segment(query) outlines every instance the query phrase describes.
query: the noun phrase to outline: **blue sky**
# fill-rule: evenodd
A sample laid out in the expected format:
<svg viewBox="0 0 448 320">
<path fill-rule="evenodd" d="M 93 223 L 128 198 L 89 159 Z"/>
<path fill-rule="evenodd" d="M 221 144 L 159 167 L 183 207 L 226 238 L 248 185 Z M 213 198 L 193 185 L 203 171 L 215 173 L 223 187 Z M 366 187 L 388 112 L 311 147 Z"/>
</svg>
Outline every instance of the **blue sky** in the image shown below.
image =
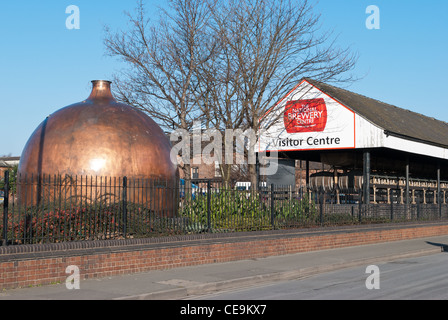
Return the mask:
<svg viewBox="0 0 448 320">
<path fill-rule="evenodd" d="M 20 156 L 25 143 L 34 130 L 46 116 L 67 105 L 81 101 L 87 97 L 91 88 L 90 80 L 110 79 L 112 74 L 124 66 L 113 59 L 105 56 L 103 42 L 105 24 L 114 29 L 126 29 L 127 20 L 123 11 L 133 11 L 136 3 L 132 0 L 44 0 L 40 1 L 26 0 L 9 1 L 1 0 L 0 5 L 0 96 L 1 124 L 0 155 Z M 361 56 L 353 73 L 362 78 L 347 88 L 352 91 L 448 122 L 448 101 L 441 96 L 447 91 L 448 58 L 448 1 L 442 0 L 417 1 L 413 0 L 320 0 L 315 9 L 321 15 L 322 29 L 332 30 L 339 35 L 338 41 L 343 47 L 348 45 Z M 364 23 L 369 16 L 365 9 L 370 5 L 376 5 L 380 10 L 380 30 L 368 30 Z M 76 5 L 80 11 L 80 30 L 70 30 L 66 28 L 66 19 L 70 16 L 64 12 L 69 5 Z M 146 7 L 156 14 L 158 5 L 166 5 L 163 1 L 149 1 Z"/>
</svg>

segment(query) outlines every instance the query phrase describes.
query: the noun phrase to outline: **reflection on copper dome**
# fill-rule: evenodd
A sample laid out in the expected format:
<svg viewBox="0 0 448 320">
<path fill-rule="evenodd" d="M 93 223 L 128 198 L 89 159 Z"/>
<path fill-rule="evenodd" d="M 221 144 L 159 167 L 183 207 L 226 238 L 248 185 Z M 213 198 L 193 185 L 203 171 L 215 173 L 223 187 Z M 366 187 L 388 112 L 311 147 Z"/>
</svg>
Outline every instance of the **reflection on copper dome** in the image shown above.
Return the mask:
<svg viewBox="0 0 448 320">
<path fill-rule="evenodd" d="M 128 105 L 116 101 L 111 92 L 111 81 L 96 80 L 92 82 L 93 86 L 91 94 L 86 100 L 65 107 L 53 113 L 40 124 L 29 139 L 22 153 L 18 171 L 21 176 L 39 175 L 84 176 L 100 176 L 115 177 L 168 179 L 174 181 L 177 176 L 177 167 L 170 159 L 171 144 L 168 138 L 161 129 L 152 119 L 142 112 Z"/>
</svg>

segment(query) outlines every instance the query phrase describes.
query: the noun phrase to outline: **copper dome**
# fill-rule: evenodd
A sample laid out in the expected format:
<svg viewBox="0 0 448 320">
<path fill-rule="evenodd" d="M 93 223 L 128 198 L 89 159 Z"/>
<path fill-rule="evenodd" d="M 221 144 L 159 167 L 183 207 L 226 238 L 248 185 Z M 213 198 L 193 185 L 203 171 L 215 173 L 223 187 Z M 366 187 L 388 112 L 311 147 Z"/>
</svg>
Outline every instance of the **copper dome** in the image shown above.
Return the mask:
<svg viewBox="0 0 448 320">
<path fill-rule="evenodd" d="M 154 178 L 175 181 L 177 174 L 177 167 L 170 159 L 171 144 L 168 138 L 158 125 L 147 115 L 133 107 L 116 101 L 110 90 L 111 82 L 100 80 L 92 81 L 93 87 L 90 96 L 84 101 L 67 106 L 55 112 L 49 116 L 38 126 L 29 139 L 22 153 L 18 171 L 21 177 L 52 175 L 67 176 L 99 176 L 103 177 Z"/>
<path fill-rule="evenodd" d="M 147 177 L 170 178 L 175 177 L 177 169 L 170 159 L 170 141 L 161 129 L 152 119 L 142 112 L 128 105 L 117 102 L 113 97 L 110 89 L 111 81 L 92 81 L 94 87 L 89 97 L 84 101 L 70 105 L 53 113 L 42 122 L 30 137 L 22 153 L 19 168 L 19 174 L 50 174 L 87 175 L 121 177 Z"/>
</svg>

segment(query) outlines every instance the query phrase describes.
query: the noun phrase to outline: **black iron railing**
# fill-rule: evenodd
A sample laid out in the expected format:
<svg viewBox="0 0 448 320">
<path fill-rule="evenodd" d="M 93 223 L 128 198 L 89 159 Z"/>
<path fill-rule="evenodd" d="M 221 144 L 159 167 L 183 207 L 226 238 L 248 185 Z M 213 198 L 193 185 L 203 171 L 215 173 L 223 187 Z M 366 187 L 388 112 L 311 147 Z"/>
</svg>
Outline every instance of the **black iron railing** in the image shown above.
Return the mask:
<svg viewBox="0 0 448 320">
<path fill-rule="evenodd" d="M 407 205 L 390 196 L 385 202 L 379 197 L 374 199 L 381 203 L 363 204 L 361 190 L 313 191 L 301 188 L 262 185 L 255 189 L 248 189 L 243 186 L 230 186 L 214 180 L 171 180 L 73 176 L 19 176 L 14 179 L 14 186 L 9 185 L 9 173 L 5 173 L 2 185 L 3 201 L 0 207 L 0 240 L 3 245 L 146 237 L 166 235 L 211 232 L 229 232 L 362 224 L 447 219 L 448 207 L 445 203 L 424 203 L 419 199 L 414 199 L 414 203 Z"/>
</svg>

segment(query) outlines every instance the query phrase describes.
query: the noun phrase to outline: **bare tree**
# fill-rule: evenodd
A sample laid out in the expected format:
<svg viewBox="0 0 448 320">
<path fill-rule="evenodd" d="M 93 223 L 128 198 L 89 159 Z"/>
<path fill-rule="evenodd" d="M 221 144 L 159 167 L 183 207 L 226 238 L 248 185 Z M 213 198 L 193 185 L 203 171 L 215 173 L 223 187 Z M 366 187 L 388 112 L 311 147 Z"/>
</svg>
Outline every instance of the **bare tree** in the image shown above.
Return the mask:
<svg viewBox="0 0 448 320">
<path fill-rule="evenodd" d="M 170 10 L 161 10 L 160 21 L 153 23 L 149 20 L 142 0 L 140 0 L 134 15 L 128 14 L 129 20 L 131 26 L 130 30 L 113 32 L 107 27 L 105 41 L 106 53 L 127 63 L 128 68 L 115 75 L 114 80 L 115 85 L 114 90 L 118 100 L 133 106 L 146 112 L 166 130 L 183 129 L 190 132 L 192 128 L 194 119 L 198 118 L 201 112 L 197 102 L 191 93 L 197 82 L 195 78 L 197 68 L 203 65 L 213 53 L 215 46 L 205 31 L 210 15 L 210 4 L 206 5 L 201 0 L 170 0 Z M 187 178 L 191 176 L 190 167 L 187 163 L 183 169 Z"/>
<path fill-rule="evenodd" d="M 226 129 L 258 131 L 259 119 L 304 76 L 327 82 L 353 80 L 348 73 L 355 65 L 356 57 L 349 49 L 339 49 L 331 33 L 323 32 L 319 29 L 320 16 L 313 12 L 314 8 L 307 0 L 170 0 L 170 11 L 163 11 L 159 22 L 153 24 L 146 18 L 143 2 L 139 2 L 135 16 L 129 15 L 132 29 L 112 34 L 108 29 L 105 41 L 107 53 L 128 63 L 130 67 L 116 76 L 116 92 L 119 99 L 147 112 L 166 129 L 184 129 L 191 133 L 194 120 L 204 120 L 207 128 L 214 128 L 224 134 Z M 225 180 L 230 178 L 233 165 L 223 161 L 221 171 Z M 249 164 L 249 173 L 254 184 L 256 180 L 255 165 Z M 235 142 L 223 138 L 223 149 L 228 150 L 229 144 L 234 149 Z M 190 169 L 187 165 L 185 170 L 186 177 L 190 177 Z M 247 158 L 253 150 L 245 148 Z M 222 155 L 228 159 L 234 155 Z"/>
<path fill-rule="evenodd" d="M 206 128 L 212 127 L 225 137 L 226 129 L 239 128 L 244 120 L 244 114 L 238 99 L 238 83 L 240 76 L 237 64 L 232 63 L 230 50 L 226 46 L 219 34 L 210 28 L 210 33 L 214 35 L 216 39 L 215 42 L 218 46 L 217 54 L 214 55 L 197 70 L 198 85 L 195 89 L 197 99 L 200 103 L 202 117 L 206 122 Z M 230 148 L 231 155 L 220 153 L 219 166 L 222 179 L 225 183 L 229 183 L 234 170 L 233 157 L 234 144 L 232 140 Z M 227 150 L 227 140 L 222 139 L 221 150 Z M 226 156 L 231 159 L 231 162 L 225 160 Z"/>
<path fill-rule="evenodd" d="M 306 0 L 220 0 L 218 4 L 214 3 L 213 18 L 213 31 L 219 37 L 221 49 L 220 55 L 211 60 L 207 67 L 197 69 L 201 72 L 201 79 L 207 83 L 200 86 L 207 93 L 202 96 L 209 108 L 208 114 L 216 125 L 228 128 L 252 129 L 254 132 L 258 132 L 259 118 L 304 77 L 310 77 L 316 80 L 331 82 L 352 81 L 352 76 L 346 73 L 354 68 L 357 58 L 349 49 L 340 49 L 336 47 L 336 42 L 331 33 L 319 31 L 320 16 L 313 12 L 313 6 Z M 248 164 L 252 183 L 256 182 L 255 164 Z"/>
</svg>

